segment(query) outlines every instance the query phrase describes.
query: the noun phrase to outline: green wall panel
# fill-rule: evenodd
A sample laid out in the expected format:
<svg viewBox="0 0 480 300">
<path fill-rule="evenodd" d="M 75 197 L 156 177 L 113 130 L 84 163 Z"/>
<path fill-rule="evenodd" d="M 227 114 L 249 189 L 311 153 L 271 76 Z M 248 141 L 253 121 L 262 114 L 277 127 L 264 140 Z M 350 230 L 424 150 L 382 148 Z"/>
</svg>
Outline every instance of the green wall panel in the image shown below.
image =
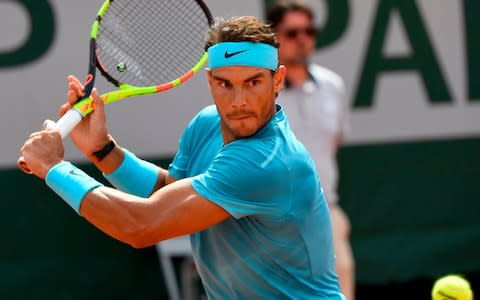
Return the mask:
<svg viewBox="0 0 480 300">
<path fill-rule="evenodd" d="M 432 277 L 449 272 L 466 272 L 480 270 L 480 192 L 478 188 L 480 179 L 480 138 L 475 138 L 464 139 L 409 143 L 366 145 L 345 147 L 339 152 L 340 176 L 339 192 L 341 196 L 341 204 L 351 218 L 352 226 L 352 242 L 357 263 L 357 274 L 359 282 L 372 283 L 381 283 L 391 281 L 401 281 L 424 276 Z"/>
</svg>

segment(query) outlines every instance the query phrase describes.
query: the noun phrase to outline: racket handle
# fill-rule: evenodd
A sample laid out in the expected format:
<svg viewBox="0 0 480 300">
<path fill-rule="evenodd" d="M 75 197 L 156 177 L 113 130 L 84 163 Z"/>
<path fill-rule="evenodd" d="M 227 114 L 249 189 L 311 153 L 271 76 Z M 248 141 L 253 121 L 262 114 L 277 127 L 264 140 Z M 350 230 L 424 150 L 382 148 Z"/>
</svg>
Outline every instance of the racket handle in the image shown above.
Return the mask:
<svg viewBox="0 0 480 300">
<path fill-rule="evenodd" d="M 75 109 L 71 109 L 65 113 L 56 123 L 50 120 L 46 120 L 43 125 L 43 129 L 57 129 L 60 133 L 63 140 L 82 119 L 83 115 L 79 111 Z M 23 156 L 21 156 L 17 162 L 18 167 L 26 174 L 32 174 L 32 172 L 29 168 Z"/>
<path fill-rule="evenodd" d="M 62 139 L 69 135 L 69 134 L 73 129 L 77 125 L 78 125 L 83 118 L 83 116 L 78 110 L 74 109 L 70 109 L 55 123 L 49 124 L 45 124 L 49 121 L 44 122 L 44 128 L 46 129 L 55 128 L 59 130 L 61 135 Z M 53 127 L 46 127 L 50 125 Z"/>
</svg>

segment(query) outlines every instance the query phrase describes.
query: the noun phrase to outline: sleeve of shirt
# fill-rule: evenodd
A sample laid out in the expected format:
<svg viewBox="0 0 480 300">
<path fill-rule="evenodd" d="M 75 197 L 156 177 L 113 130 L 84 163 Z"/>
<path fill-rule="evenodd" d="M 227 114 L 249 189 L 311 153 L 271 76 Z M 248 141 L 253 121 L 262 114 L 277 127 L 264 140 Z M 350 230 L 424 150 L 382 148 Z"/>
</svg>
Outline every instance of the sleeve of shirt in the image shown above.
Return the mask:
<svg viewBox="0 0 480 300">
<path fill-rule="evenodd" d="M 180 138 L 178 150 L 173 160 L 170 164 L 168 169 L 169 175 L 173 177 L 178 180 L 182 179 L 186 177 L 186 173 L 191 151 L 190 147 L 192 143 L 193 132 L 194 125 L 198 117 L 198 115 L 192 119 Z"/>
<path fill-rule="evenodd" d="M 207 199 L 222 207 L 237 219 L 249 215 L 260 215 L 267 216 L 273 219 L 279 219 L 283 217 L 290 207 L 289 198 L 289 175 L 282 163 L 272 160 L 266 151 L 250 146 L 240 141 L 236 141 L 226 146 L 213 162 L 206 172 L 192 178 L 192 185 L 195 191 Z"/>
</svg>

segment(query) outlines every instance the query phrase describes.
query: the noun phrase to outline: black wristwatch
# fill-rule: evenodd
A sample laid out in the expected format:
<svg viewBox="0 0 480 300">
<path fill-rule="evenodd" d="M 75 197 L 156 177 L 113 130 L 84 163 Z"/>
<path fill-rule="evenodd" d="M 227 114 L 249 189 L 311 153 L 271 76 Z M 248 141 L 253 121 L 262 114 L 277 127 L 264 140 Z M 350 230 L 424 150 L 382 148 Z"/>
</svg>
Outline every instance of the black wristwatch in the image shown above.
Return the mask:
<svg viewBox="0 0 480 300">
<path fill-rule="evenodd" d="M 101 149 L 92 153 L 92 155 L 96 157 L 99 161 L 103 160 L 115 147 L 116 145 L 114 141 L 113 140 L 109 140 L 111 141 L 109 142 Z"/>
</svg>

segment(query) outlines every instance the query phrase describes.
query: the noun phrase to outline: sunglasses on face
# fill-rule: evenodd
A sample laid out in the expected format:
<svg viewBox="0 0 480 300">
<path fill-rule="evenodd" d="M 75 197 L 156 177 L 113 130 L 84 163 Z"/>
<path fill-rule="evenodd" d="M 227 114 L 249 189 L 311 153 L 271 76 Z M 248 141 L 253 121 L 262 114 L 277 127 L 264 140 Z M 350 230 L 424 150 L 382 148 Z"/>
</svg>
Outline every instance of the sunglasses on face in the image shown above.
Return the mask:
<svg viewBox="0 0 480 300">
<path fill-rule="evenodd" d="M 316 33 L 316 28 L 312 26 L 304 28 L 294 28 L 286 29 L 282 31 L 282 34 L 289 39 L 296 39 L 300 34 L 304 34 L 308 37 L 314 37 Z"/>
</svg>

